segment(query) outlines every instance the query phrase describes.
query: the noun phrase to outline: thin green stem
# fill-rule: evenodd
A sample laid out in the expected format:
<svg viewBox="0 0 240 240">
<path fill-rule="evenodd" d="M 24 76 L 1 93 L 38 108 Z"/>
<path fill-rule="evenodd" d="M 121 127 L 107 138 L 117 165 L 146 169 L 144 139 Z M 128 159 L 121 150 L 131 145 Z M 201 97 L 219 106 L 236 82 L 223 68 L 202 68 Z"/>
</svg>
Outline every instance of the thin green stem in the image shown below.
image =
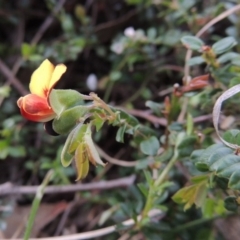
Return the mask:
<svg viewBox="0 0 240 240">
<path fill-rule="evenodd" d="M 177 150 L 175 150 L 174 155 L 170 161 L 169 161 L 167 165 L 159 176 L 156 180 L 154 184 L 156 186 L 157 186 L 163 183 L 164 180 L 168 173 L 174 165 L 177 159 L 178 159 L 178 155 Z"/>
<path fill-rule="evenodd" d="M 120 105 L 124 105 L 123 106 L 125 105 L 131 102 L 132 102 L 137 99 L 142 92 L 144 90 L 148 83 L 150 79 L 149 77 L 148 79 L 147 79 L 144 81 L 143 82 L 138 90 L 129 98 Z"/>
<path fill-rule="evenodd" d="M 142 213 L 142 218 L 143 220 L 146 216 L 147 217 L 149 211 L 150 211 L 152 204 L 153 201 L 152 196 L 152 187 L 150 187 L 147 198 L 147 200 Z"/>
<path fill-rule="evenodd" d="M 110 80 L 106 90 L 105 93 L 104 97 L 103 98 L 104 102 L 108 102 L 109 98 L 113 88 L 115 81 L 112 81 Z M 120 71 L 125 65 L 129 57 L 129 54 L 127 54 L 122 60 L 116 68 L 116 71 Z"/>
<path fill-rule="evenodd" d="M 155 199 L 153 193 L 154 190 L 156 186 L 158 186 L 163 183 L 165 178 L 171 169 L 174 165 L 178 157 L 178 154 L 176 149 L 173 157 L 169 162 L 165 168 L 159 176 L 155 181 L 150 187 L 147 198 L 144 208 L 142 212 L 142 218 L 143 220 L 146 216 L 147 218 L 148 213 L 151 209 L 154 203 Z"/>
<path fill-rule="evenodd" d="M 181 225 L 174 229 L 173 230 L 174 233 L 183 231 L 189 228 L 203 224 L 214 220 L 223 216 L 215 216 L 211 218 L 203 218 L 192 221 Z M 225 215 L 228 216 L 230 215 Z"/>
<path fill-rule="evenodd" d="M 105 92 L 105 94 L 103 99 L 106 103 L 108 101 L 111 93 L 114 85 L 114 81 L 111 81 L 110 79 L 110 81 Z"/>
<path fill-rule="evenodd" d="M 54 173 L 53 170 L 50 170 L 46 175 L 42 183 L 38 188 L 36 195 L 32 204 L 31 210 L 29 216 L 26 228 L 24 235 L 24 240 L 28 240 L 30 237 L 30 236 L 36 215 L 42 198 L 44 194 L 44 190 L 46 186 L 47 186 L 49 182 L 52 178 Z"/>
</svg>

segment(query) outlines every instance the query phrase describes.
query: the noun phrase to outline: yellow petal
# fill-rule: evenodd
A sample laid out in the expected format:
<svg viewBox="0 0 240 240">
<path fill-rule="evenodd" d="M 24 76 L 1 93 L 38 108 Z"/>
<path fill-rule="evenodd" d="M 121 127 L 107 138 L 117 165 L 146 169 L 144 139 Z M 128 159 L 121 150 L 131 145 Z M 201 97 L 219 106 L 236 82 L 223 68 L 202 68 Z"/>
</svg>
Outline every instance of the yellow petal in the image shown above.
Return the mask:
<svg viewBox="0 0 240 240">
<path fill-rule="evenodd" d="M 52 74 L 49 84 L 48 88 L 50 91 L 53 87 L 61 77 L 64 72 L 65 74 L 66 69 L 67 69 L 65 65 L 63 64 L 58 64 L 55 68 Z"/>
<path fill-rule="evenodd" d="M 42 62 L 42 63 L 33 73 L 31 77 L 30 86 L 29 84 L 30 92 L 44 98 L 46 98 L 48 92 L 49 86 L 49 84 L 51 80 L 54 69 L 54 65 L 47 59 L 46 60 Z"/>
</svg>

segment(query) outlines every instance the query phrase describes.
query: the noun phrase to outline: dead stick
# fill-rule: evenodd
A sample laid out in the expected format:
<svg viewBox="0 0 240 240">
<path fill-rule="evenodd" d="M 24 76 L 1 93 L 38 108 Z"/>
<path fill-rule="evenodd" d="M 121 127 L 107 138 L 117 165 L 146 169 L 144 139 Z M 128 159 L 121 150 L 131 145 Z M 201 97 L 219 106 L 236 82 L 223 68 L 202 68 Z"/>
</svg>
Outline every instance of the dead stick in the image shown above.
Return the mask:
<svg viewBox="0 0 240 240">
<path fill-rule="evenodd" d="M 105 190 L 120 187 L 125 187 L 130 186 L 134 183 L 135 179 L 135 175 L 130 175 L 132 176 L 116 179 L 117 180 L 102 181 L 90 183 L 80 184 L 76 184 L 60 186 L 50 186 L 46 187 L 44 193 L 46 194 L 67 193 L 79 191 L 101 190 Z M 0 186 L 0 196 L 7 195 L 31 194 L 35 194 L 37 190 L 38 186 L 20 186 L 14 185 L 8 182 L 1 185 Z"/>
</svg>

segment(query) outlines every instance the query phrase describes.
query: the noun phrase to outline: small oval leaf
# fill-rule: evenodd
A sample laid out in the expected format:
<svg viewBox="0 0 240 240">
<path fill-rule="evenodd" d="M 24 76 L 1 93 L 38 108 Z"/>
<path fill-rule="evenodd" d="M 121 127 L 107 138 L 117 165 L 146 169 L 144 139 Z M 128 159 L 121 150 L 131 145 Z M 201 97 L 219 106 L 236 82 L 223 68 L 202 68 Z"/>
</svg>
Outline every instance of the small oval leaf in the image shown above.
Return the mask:
<svg viewBox="0 0 240 240">
<path fill-rule="evenodd" d="M 154 136 L 150 137 L 149 139 L 145 140 L 140 143 L 140 148 L 143 153 L 147 155 L 152 155 L 150 156 L 156 155 L 158 150 L 160 147 L 160 145 L 158 139 Z"/>
<path fill-rule="evenodd" d="M 190 66 L 198 65 L 203 63 L 206 61 L 201 57 L 203 56 L 195 56 L 197 57 L 193 57 L 187 61 L 187 64 Z"/>
<path fill-rule="evenodd" d="M 227 37 L 225 38 L 220 40 L 214 44 L 213 44 L 212 48 L 213 50 L 216 54 L 220 54 L 229 50 L 237 44 L 237 41 L 232 37 Z"/>
<path fill-rule="evenodd" d="M 181 38 L 181 42 L 188 48 L 192 50 L 195 50 L 200 51 L 202 46 L 204 45 L 204 43 L 200 38 L 192 36 L 185 36 Z"/>
</svg>

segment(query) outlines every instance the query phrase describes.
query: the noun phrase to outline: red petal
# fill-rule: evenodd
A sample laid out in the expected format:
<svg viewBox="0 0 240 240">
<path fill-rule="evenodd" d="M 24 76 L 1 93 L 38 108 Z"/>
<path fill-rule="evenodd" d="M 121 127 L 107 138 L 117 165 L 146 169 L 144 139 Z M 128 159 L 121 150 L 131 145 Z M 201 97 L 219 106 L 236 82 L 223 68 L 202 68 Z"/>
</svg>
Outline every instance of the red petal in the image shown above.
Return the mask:
<svg viewBox="0 0 240 240">
<path fill-rule="evenodd" d="M 49 105 L 47 101 L 47 99 L 40 97 L 34 94 L 29 94 L 25 96 L 20 98 L 17 102 L 18 105 L 21 111 L 21 114 L 27 119 L 32 121 L 41 122 L 46 122 L 54 118 L 55 114 L 52 109 Z"/>
</svg>

